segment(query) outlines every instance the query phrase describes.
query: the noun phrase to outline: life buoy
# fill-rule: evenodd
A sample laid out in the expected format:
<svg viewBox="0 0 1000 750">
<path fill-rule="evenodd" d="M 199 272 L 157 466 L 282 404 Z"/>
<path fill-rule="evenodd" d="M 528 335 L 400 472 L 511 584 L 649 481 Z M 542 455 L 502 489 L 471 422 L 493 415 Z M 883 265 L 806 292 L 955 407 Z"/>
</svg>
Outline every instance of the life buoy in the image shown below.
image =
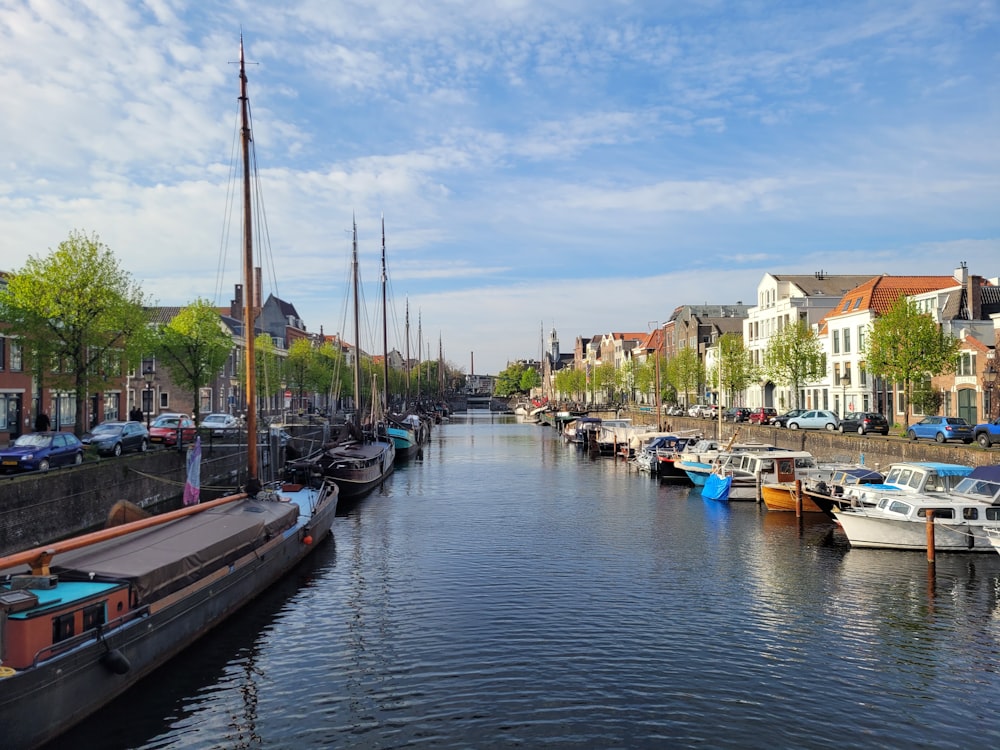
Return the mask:
<svg viewBox="0 0 1000 750">
<path fill-rule="evenodd" d="M 0 679 L 10 677 L 16 674 L 16 670 L 10 667 L 0 666 Z"/>
</svg>

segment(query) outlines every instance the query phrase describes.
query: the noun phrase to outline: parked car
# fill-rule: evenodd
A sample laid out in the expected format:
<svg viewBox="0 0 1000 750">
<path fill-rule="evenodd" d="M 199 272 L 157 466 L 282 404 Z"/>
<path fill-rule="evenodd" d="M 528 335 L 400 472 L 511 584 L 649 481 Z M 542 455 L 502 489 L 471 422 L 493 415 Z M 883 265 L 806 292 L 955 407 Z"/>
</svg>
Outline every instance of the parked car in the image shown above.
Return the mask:
<svg viewBox="0 0 1000 750">
<path fill-rule="evenodd" d="M 807 410 L 799 414 L 788 419 L 786 426 L 790 429 L 824 429 L 832 431 L 838 428 L 839 424 L 839 419 L 834 412 L 825 410 Z"/>
<path fill-rule="evenodd" d="M 95 447 L 99 454 L 119 456 L 123 453 L 132 450 L 143 452 L 147 451 L 149 440 L 149 433 L 144 425 L 135 421 L 105 421 L 96 426 L 92 430 L 81 437 L 82 444 Z"/>
<path fill-rule="evenodd" d="M 778 427 L 783 427 L 787 426 L 787 421 L 792 418 L 802 414 L 806 410 L 802 409 L 793 409 L 771 418 L 771 424 Z"/>
<path fill-rule="evenodd" d="M 200 427 L 205 430 L 209 430 L 213 435 L 221 435 L 235 429 L 239 426 L 239 422 L 235 416 L 224 413 L 213 413 L 206 416 L 202 419 Z"/>
<path fill-rule="evenodd" d="M 912 441 L 922 438 L 933 439 L 939 443 L 943 443 L 949 440 L 960 440 L 967 445 L 973 441 L 973 428 L 964 418 L 949 416 L 926 416 L 919 422 L 910 425 L 907 431 L 907 435 Z"/>
<path fill-rule="evenodd" d="M 46 471 L 51 467 L 78 464 L 82 463 L 84 447 L 80 440 L 72 433 L 57 431 L 44 431 L 21 435 L 7 448 L 0 450 L 0 467 L 4 472 L 37 470 Z"/>
<path fill-rule="evenodd" d="M 689 407 L 687 411 L 689 417 L 698 418 L 703 417 L 702 411 L 705 405 L 699 404 L 694 404 Z"/>
<path fill-rule="evenodd" d="M 751 411 L 749 408 L 743 407 L 729 407 L 723 414 L 723 421 L 737 423 L 746 421 L 750 415 Z"/>
<path fill-rule="evenodd" d="M 719 414 L 719 408 L 717 404 L 710 404 L 702 407 L 701 412 L 701 417 L 707 419 L 717 419 Z"/>
<path fill-rule="evenodd" d="M 841 420 L 839 429 L 841 433 L 853 432 L 863 435 L 873 431 L 887 436 L 889 432 L 889 425 L 887 419 L 881 413 L 873 412 L 848 412 Z"/>
<path fill-rule="evenodd" d="M 974 426 L 973 431 L 973 438 L 984 448 L 989 448 L 995 443 L 1000 443 L 1000 416 L 988 422 L 980 423 Z"/>
<path fill-rule="evenodd" d="M 159 415 L 152 423 L 149 430 L 149 442 L 172 446 L 176 445 L 179 430 L 181 431 L 183 443 L 191 442 L 195 439 L 197 430 L 193 419 L 183 414 L 168 413 Z"/>
<path fill-rule="evenodd" d="M 765 425 L 770 424 L 773 418 L 778 416 L 776 409 L 769 407 L 759 407 L 751 411 L 747 419 L 750 424 Z"/>
</svg>

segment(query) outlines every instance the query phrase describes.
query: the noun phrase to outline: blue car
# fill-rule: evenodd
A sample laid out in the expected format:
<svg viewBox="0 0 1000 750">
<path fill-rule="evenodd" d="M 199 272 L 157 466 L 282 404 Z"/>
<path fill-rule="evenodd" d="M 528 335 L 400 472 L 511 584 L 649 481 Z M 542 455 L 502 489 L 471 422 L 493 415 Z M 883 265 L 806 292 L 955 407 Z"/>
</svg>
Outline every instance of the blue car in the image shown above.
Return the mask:
<svg viewBox="0 0 1000 750">
<path fill-rule="evenodd" d="M 922 438 L 933 439 L 940 444 L 950 440 L 960 440 L 967 445 L 973 441 L 973 428 L 964 418 L 948 416 L 927 416 L 917 423 L 910 425 L 907 432 L 908 439 L 915 440 Z"/>
<path fill-rule="evenodd" d="M 74 434 L 60 431 L 46 431 L 26 434 L 18 437 L 12 445 L 0 451 L 0 467 L 4 472 L 37 470 L 46 471 L 51 467 L 79 464 L 83 461 L 84 446 Z"/>
</svg>

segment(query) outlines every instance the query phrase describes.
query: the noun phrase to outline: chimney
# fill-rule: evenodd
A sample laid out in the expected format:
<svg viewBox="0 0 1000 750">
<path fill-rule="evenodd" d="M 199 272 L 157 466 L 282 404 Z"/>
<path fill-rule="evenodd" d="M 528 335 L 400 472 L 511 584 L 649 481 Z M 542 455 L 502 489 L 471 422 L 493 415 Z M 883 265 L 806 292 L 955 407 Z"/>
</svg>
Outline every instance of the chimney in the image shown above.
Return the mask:
<svg viewBox="0 0 1000 750">
<path fill-rule="evenodd" d="M 959 267 L 954 270 L 954 277 L 959 284 L 964 285 L 968 282 L 968 269 L 965 261 L 961 261 Z"/>
<path fill-rule="evenodd" d="M 241 321 L 243 313 L 243 284 L 236 283 L 234 290 L 234 298 L 231 302 L 230 307 L 230 316 Z"/>
<path fill-rule="evenodd" d="M 982 310 L 982 294 L 983 278 L 976 275 L 969 275 L 968 281 L 966 287 L 967 303 L 969 311 L 969 319 L 975 321 L 983 319 Z"/>
</svg>

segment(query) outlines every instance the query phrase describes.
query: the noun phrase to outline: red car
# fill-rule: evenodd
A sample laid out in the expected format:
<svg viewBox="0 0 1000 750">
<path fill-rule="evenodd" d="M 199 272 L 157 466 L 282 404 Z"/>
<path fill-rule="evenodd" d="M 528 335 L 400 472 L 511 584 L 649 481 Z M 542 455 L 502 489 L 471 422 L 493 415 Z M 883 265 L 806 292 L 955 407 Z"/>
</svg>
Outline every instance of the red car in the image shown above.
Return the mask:
<svg viewBox="0 0 1000 750">
<path fill-rule="evenodd" d="M 182 432 L 182 441 L 186 443 L 193 442 L 197 433 L 197 428 L 192 418 L 182 414 L 161 414 L 152 423 L 149 430 L 149 439 L 151 443 L 172 446 L 177 444 L 178 431 Z"/>
<path fill-rule="evenodd" d="M 747 421 L 752 424 L 762 425 L 766 425 L 770 423 L 771 419 L 777 415 L 776 409 L 768 407 L 759 407 L 751 411 L 750 415 L 747 417 Z"/>
</svg>

